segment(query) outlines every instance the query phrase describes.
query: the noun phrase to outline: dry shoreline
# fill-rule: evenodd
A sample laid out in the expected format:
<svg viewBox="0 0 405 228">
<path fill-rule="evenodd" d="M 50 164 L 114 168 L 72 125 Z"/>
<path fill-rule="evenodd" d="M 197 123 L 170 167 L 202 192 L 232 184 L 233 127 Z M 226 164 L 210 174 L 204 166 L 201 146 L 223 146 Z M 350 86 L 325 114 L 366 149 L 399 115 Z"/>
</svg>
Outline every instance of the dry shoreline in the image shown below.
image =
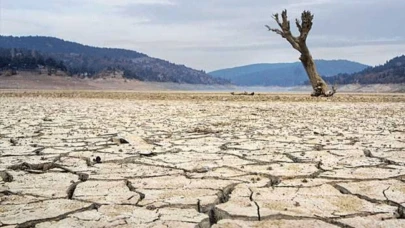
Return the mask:
<svg viewBox="0 0 405 228">
<path fill-rule="evenodd" d="M 332 99 L 312 98 L 307 94 L 266 94 L 251 96 L 233 96 L 228 93 L 63 91 L 0 91 L 0 227 L 27 227 L 46 228 L 69 227 L 174 227 L 178 228 L 281 227 L 404 227 L 405 195 L 405 142 L 404 95 L 340 94 Z"/>
<path fill-rule="evenodd" d="M 232 95 L 227 92 L 195 92 L 173 91 L 163 91 L 159 92 L 153 91 L 148 92 L 140 91 L 110 91 L 88 90 L 0 90 L 0 98 L 5 97 L 31 97 L 54 98 L 69 98 L 108 99 L 118 99 L 141 100 L 182 100 L 205 101 L 235 101 L 258 102 L 272 102 L 276 101 L 287 102 L 405 102 L 405 94 L 379 93 L 339 93 L 335 96 L 331 98 L 315 98 L 306 93 L 257 93 L 253 96 L 246 96 Z"/>
</svg>

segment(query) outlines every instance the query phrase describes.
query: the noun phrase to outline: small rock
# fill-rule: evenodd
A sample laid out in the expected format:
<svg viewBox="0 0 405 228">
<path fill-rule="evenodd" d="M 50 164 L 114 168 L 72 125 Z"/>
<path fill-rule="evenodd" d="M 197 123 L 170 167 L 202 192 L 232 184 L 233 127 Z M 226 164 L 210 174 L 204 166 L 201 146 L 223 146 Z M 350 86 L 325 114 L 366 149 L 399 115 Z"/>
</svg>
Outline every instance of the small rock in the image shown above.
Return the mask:
<svg viewBox="0 0 405 228">
<path fill-rule="evenodd" d="M 363 152 L 366 157 L 372 157 L 372 154 L 370 150 L 368 149 L 364 149 Z"/>
<path fill-rule="evenodd" d="M 320 151 L 324 149 L 323 148 L 324 146 L 320 144 L 318 144 L 314 146 L 314 148 L 316 151 Z"/>
<path fill-rule="evenodd" d="M 10 138 L 10 144 L 11 142 L 12 146 L 16 146 L 18 142 L 16 139 L 12 138 Z"/>
<path fill-rule="evenodd" d="M 146 209 L 149 210 L 155 210 L 156 208 L 157 207 L 153 205 L 150 205 L 146 206 Z"/>
<path fill-rule="evenodd" d="M 6 171 L 0 171 L 0 176 L 3 180 L 5 182 L 12 182 L 13 180 L 13 176 L 9 173 Z"/>
<path fill-rule="evenodd" d="M 318 169 L 322 169 L 321 166 L 323 165 L 322 161 L 318 161 L 320 162 L 317 162 L 316 166 Z"/>
<path fill-rule="evenodd" d="M 34 134 L 42 133 L 40 132 L 43 131 L 43 129 L 39 129 L 39 130 L 34 131 Z"/>
<path fill-rule="evenodd" d="M 210 168 L 207 166 L 198 166 L 194 168 L 190 171 L 192 172 L 199 173 L 206 173 L 210 171 Z"/>
<path fill-rule="evenodd" d="M 149 157 L 156 156 L 156 153 L 154 153 L 150 151 L 139 151 L 141 152 L 137 152 L 142 156 Z"/>
<path fill-rule="evenodd" d="M 405 209 L 404 207 L 400 205 L 397 210 L 398 218 L 401 219 L 405 219 Z"/>
<path fill-rule="evenodd" d="M 101 161 L 101 157 L 98 156 L 94 159 L 92 160 L 96 163 L 103 163 Z"/>
<path fill-rule="evenodd" d="M 281 181 L 281 178 L 277 177 L 270 177 L 270 178 L 269 182 L 263 187 L 273 187 L 281 183 L 282 179 Z"/>
<path fill-rule="evenodd" d="M 79 180 L 84 182 L 88 180 L 89 176 L 88 174 L 84 173 L 78 173 L 78 176 Z"/>
<path fill-rule="evenodd" d="M 124 144 L 129 144 L 129 143 L 126 139 L 122 138 L 115 137 L 111 139 L 111 141 L 119 145 Z"/>
<path fill-rule="evenodd" d="M 41 148 L 36 149 L 32 152 L 35 153 L 36 155 L 40 155 L 44 153 L 41 152 L 46 148 L 43 147 Z"/>
<path fill-rule="evenodd" d="M 48 117 L 44 117 L 46 118 L 41 119 L 46 122 L 51 122 L 53 120 Z"/>
</svg>

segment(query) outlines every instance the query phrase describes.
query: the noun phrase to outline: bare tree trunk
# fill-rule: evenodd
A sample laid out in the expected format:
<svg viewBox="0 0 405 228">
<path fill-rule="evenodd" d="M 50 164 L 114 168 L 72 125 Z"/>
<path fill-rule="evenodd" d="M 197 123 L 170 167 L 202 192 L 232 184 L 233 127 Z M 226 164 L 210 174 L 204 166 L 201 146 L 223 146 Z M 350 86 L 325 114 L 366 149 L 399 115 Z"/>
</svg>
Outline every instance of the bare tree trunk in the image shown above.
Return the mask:
<svg viewBox="0 0 405 228">
<path fill-rule="evenodd" d="M 281 13 L 282 18 L 281 22 L 278 14 L 273 15 L 274 20 L 275 20 L 281 29 L 274 29 L 266 25 L 269 30 L 276 33 L 280 35 L 290 43 L 292 47 L 301 53 L 300 60 L 302 62 L 314 91 L 313 90 L 312 96 L 325 96 L 329 97 L 334 95 L 336 91 L 334 87 L 332 87 L 332 91 L 329 91 L 327 84 L 317 72 L 316 65 L 308 48 L 306 42 L 307 37 L 312 26 L 313 15 L 308 11 L 303 12 L 301 17 L 302 23 L 296 18 L 296 25 L 300 33 L 298 37 L 293 36 L 290 29 L 290 22 L 287 17 L 287 11 L 285 10 Z"/>
<path fill-rule="evenodd" d="M 313 92 L 312 96 L 319 96 L 326 95 L 328 92 L 328 87 L 325 81 L 320 76 L 317 71 L 316 65 L 308 49 L 305 50 L 307 51 L 303 51 L 301 55 L 300 60 L 302 63 L 305 69 L 308 76 L 314 92 Z"/>
</svg>

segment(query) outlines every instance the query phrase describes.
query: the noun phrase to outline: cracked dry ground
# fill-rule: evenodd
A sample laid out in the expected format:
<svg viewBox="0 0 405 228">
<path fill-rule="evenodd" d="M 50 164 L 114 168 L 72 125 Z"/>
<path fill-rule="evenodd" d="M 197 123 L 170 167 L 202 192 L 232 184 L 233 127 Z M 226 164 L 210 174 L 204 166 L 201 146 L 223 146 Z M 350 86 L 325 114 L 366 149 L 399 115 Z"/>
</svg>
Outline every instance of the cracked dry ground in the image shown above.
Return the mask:
<svg viewBox="0 0 405 228">
<path fill-rule="evenodd" d="M 168 101 L 34 98 L 1 98 L 0 103 L 0 227 L 213 227 L 405 227 L 404 213 L 405 199 L 405 103 L 283 102 Z M 101 158 L 101 163 L 95 162 L 96 157 Z"/>
</svg>

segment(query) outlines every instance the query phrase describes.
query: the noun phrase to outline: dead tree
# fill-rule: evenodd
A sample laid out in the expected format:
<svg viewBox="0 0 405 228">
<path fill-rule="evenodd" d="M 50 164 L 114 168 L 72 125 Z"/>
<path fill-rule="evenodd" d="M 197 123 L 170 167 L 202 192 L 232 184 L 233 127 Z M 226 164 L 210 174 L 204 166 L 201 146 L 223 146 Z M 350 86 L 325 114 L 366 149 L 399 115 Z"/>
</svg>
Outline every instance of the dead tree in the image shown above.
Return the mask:
<svg viewBox="0 0 405 228">
<path fill-rule="evenodd" d="M 310 11 L 304 11 L 301 16 L 301 21 L 298 19 L 296 19 L 296 25 L 300 33 L 300 36 L 295 36 L 291 33 L 290 26 L 290 22 L 287 16 L 287 10 L 283 10 L 281 16 L 281 22 L 278 14 L 274 14 L 273 18 L 277 23 L 280 29 L 271 28 L 270 26 L 266 25 L 269 30 L 278 34 L 283 38 L 287 40 L 292 46 L 295 49 L 301 53 L 300 60 L 302 62 L 314 91 L 313 90 L 312 96 L 321 96 L 328 97 L 332 96 L 337 92 L 333 86 L 331 91 L 328 87 L 326 83 L 318 73 L 316 67 L 315 63 L 309 50 L 306 43 L 307 38 L 310 31 L 312 27 L 313 23 L 312 23 L 314 16 Z"/>
</svg>

